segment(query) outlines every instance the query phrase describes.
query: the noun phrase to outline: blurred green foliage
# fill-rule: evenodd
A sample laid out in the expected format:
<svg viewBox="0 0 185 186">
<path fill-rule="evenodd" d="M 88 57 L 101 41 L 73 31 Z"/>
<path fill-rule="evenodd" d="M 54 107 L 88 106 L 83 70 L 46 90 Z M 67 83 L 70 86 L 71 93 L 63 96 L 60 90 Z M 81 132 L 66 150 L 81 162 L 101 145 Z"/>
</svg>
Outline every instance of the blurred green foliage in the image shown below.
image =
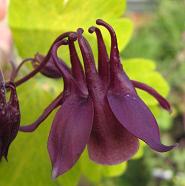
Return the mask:
<svg viewBox="0 0 185 186">
<path fill-rule="evenodd" d="M 110 23 L 115 29 L 118 35 L 118 39 L 120 50 L 124 48 L 128 42 L 132 34 L 133 28 L 132 22 L 129 19 L 121 17 L 124 12 L 126 4 L 126 1 L 122 0 L 111 1 L 95 0 L 88 1 L 84 0 L 76 1 L 78 0 L 71 0 L 67 1 L 61 0 L 34 1 L 30 0 L 25 1 L 21 0 L 11 0 L 9 11 L 9 23 L 11 28 L 13 32 L 13 37 L 17 48 L 18 48 L 19 53 L 22 57 L 33 56 L 37 50 L 42 53 L 46 53 L 48 51 L 49 47 L 57 36 L 64 32 L 74 30 L 74 32 L 77 28 L 82 27 L 86 30 L 86 36 L 95 38 L 94 39 L 90 38 L 92 43 L 94 46 L 96 42 L 94 33 L 93 35 L 87 34 L 87 28 L 95 24 L 96 19 L 99 18 L 103 19 Z M 104 38 L 107 43 L 109 40 L 109 33 L 106 31 L 104 31 Z"/>
<path fill-rule="evenodd" d="M 133 30 L 133 24 L 131 20 L 127 18 L 123 18 L 122 15 L 124 13 L 126 1 L 122 0 L 108 1 L 96 0 L 89 1 L 81 0 L 71 0 L 67 1 L 57 0 L 48 0 L 44 1 L 38 0 L 33 1 L 11 0 L 9 10 L 9 23 L 12 31 L 15 44 L 21 57 L 31 57 L 37 52 L 46 53 L 50 45 L 55 38 L 64 31 L 75 30 L 80 26 L 86 29 L 90 26 L 95 24 L 95 20 L 99 18 L 103 19 L 110 23 L 115 29 L 118 37 L 119 47 L 121 51 L 125 48 L 131 37 Z M 81 177 L 86 186 L 89 184 L 100 186 L 106 185 L 106 186 L 114 184 L 114 177 L 119 176 L 125 172 L 128 166 L 128 171 L 130 169 L 127 162 L 114 166 L 106 166 L 98 165 L 89 160 L 86 150 L 74 168 L 63 176 L 59 177 L 56 181 L 51 180 L 50 176 L 51 168 L 50 162 L 47 151 L 47 138 L 53 115 L 48 118 L 36 132 L 29 134 L 19 133 L 9 152 L 9 163 L 1 162 L 0 167 L 0 185 L 7 186 L 29 186 L 33 185 L 40 186 L 60 186 L 76 186 L 79 182 Z M 22 120 L 21 124 L 27 124 L 33 122 L 50 102 L 63 90 L 63 85 L 62 80 L 54 81 L 37 74 L 37 76 L 17 89 L 20 101 L 20 105 L 22 114 Z M 156 66 L 154 61 L 141 58 L 123 59 L 123 65 L 126 71 L 132 79 L 136 79 L 152 86 L 163 95 L 166 97 L 169 91 L 169 86 L 162 76 L 156 70 Z M 142 91 L 137 92 L 151 108 L 155 115 L 159 115 L 161 110 L 158 106 L 156 101 L 150 96 Z M 131 163 L 136 161 L 143 156 L 144 143 L 142 143 L 139 151 L 131 161 Z M 96 43 L 95 37 L 88 34 L 86 34 L 92 45 L 94 53 L 97 54 Z M 66 49 L 62 49 L 59 54 L 69 63 Z M 109 47 L 110 39 L 108 33 L 104 31 L 104 39 Z M 133 168 L 133 171 L 137 169 Z"/>
<path fill-rule="evenodd" d="M 185 20 L 184 22 L 185 14 L 185 1 L 183 0 L 171 1 L 173 0 L 165 0 L 157 2 L 159 3 L 156 13 L 151 15 L 153 18 L 151 19 L 144 25 L 135 32 L 134 36 L 129 44 L 122 54 L 127 58 L 139 56 L 145 58 L 150 58 L 156 61 L 159 69 L 163 74 L 170 84 L 172 88 L 172 97 L 171 101 L 176 105 L 177 109 L 181 112 L 185 112 L 185 100 L 183 95 L 185 94 L 185 83 L 184 85 L 185 78 L 184 74 L 185 70 Z"/>
</svg>

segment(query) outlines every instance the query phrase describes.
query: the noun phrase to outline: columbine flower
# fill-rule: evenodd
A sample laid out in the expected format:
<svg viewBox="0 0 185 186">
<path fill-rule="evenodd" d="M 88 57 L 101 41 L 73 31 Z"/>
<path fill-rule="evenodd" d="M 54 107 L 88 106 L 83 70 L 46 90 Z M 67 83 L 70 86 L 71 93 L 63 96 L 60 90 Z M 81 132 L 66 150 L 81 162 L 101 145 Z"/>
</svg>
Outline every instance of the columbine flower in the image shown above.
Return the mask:
<svg viewBox="0 0 185 186">
<path fill-rule="evenodd" d="M 46 108 L 41 116 L 31 125 L 19 127 L 21 131 L 28 132 L 34 131 L 40 124 L 55 108 L 59 107 L 54 119 L 51 129 L 48 141 L 48 148 L 53 168 L 53 177 L 57 177 L 70 169 L 76 162 L 87 145 L 90 158 L 97 163 L 109 165 L 116 164 L 129 160 L 138 150 L 138 139 L 142 140 L 150 146 L 154 150 L 161 152 L 168 151 L 174 147 L 161 144 L 159 129 L 156 120 L 150 110 L 138 96 L 134 87 L 139 88 L 146 91 L 155 97 L 163 108 L 170 110 L 170 106 L 168 102 L 152 88 L 142 83 L 135 81 L 131 81 L 126 74 L 120 62 L 120 58 L 117 43 L 116 34 L 111 26 L 101 20 L 97 20 L 97 24 L 103 26 L 109 31 L 111 38 L 111 50 L 110 57 L 108 56 L 101 32 L 97 27 L 91 27 L 88 32 L 92 33 L 95 32 L 97 37 L 98 45 L 98 71 L 96 68 L 92 51 L 88 41 L 82 36 L 83 30 L 79 28 L 76 33 L 65 33 L 54 42 L 43 62 L 38 66 L 37 71 L 41 70 L 43 65 L 47 63 L 48 59 L 51 59 L 62 75 L 64 80 L 64 91 Z M 57 50 L 59 46 L 68 44 L 70 53 L 71 63 L 71 70 L 66 69 L 63 65 L 59 65 L 59 60 L 57 56 Z M 81 64 L 74 45 L 76 38 L 77 40 L 83 57 L 84 69 Z M 68 36 L 68 41 L 63 39 Z M 24 81 L 20 80 L 18 84 Z"/>
<path fill-rule="evenodd" d="M 4 155 L 5 159 L 7 159 L 8 151 L 10 145 L 15 138 L 18 132 L 20 124 L 20 113 L 18 99 L 17 97 L 15 85 L 13 83 L 9 83 L 5 85 L 1 72 L 0 73 L 0 161 Z M 7 103 L 5 93 L 6 87 L 8 90 L 9 88 L 11 92 L 9 101 Z"/>
</svg>

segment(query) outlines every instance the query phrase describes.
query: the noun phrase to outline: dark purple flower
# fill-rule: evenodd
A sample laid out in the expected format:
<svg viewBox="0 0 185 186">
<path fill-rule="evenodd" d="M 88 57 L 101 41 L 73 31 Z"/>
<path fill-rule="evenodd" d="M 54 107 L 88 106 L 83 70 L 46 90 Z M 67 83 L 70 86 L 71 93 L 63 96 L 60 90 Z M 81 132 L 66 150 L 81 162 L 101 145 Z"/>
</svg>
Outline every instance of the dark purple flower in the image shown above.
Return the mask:
<svg viewBox="0 0 185 186">
<path fill-rule="evenodd" d="M 97 23 L 107 28 L 110 33 L 112 43 L 111 47 L 110 64 L 110 76 L 111 78 L 109 88 L 107 94 L 107 98 L 111 109 L 118 121 L 130 132 L 135 136 L 144 141 L 154 150 L 162 152 L 167 151 L 175 146 L 165 146 L 161 144 L 160 139 L 159 129 L 156 121 L 152 113 L 144 103 L 138 96 L 131 82 L 126 74 L 123 69 L 119 59 L 119 53 L 115 34 L 112 28 L 107 24 L 100 20 L 98 20 Z"/>
<path fill-rule="evenodd" d="M 13 83 L 9 83 L 5 85 L 1 72 L 0 73 L 0 161 L 4 155 L 5 159 L 7 159 L 8 151 L 10 145 L 15 138 L 18 132 L 20 124 L 20 113 L 18 99 L 17 97 L 15 85 Z M 10 97 L 9 101 L 6 101 L 6 94 L 5 96 L 6 89 L 10 89 L 11 93 L 10 92 Z"/>
<path fill-rule="evenodd" d="M 98 44 L 98 70 L 97 70 L 91 48 L 88 42 L 82 35 L 83 29 L 78 29 L 76 33 L 73 32 L 65 34 L 54 42 L 47 55 L 46 58 L 51 60 L 61 74 L 64 80 L 64 91 L 46 108 L 41 116 L 31 125 L 19 127 L 21 131 L 28 132 L 34 131 L 40 124 L 55 108 L 59 107 L 54 119 L 51 129 L 48 141 L 48 149 L 53 168 L 53 177 L 57 177 L 70 169 L 76 162 L 87 145 L 90 158 L 97 163 L 108 165 L 117 164 L 130 159 L 138 151 L 138 138 L 147 143 L 153 150 L 163 152 L 171 150 L 174 146 L 166 146 L 161 143 L 159 129 L 156 120 L 150 110 L 138 96 L 136 92 L 135 87 L 146 91 L 155 97 L 163 108 L 170 111 L 170 105 L 163 97 L 152 88 L 142 83 L 135 81 L 131 81 L 126 74 L 120 62 L 120 58 L 117 43 L 116 34 L 111 26 L 101 20 L 97 20 L 97 24 L 103 26 L 109 31 L 111 38 L 111 51 L 109 56 L 106 49 L 101 32 L 97 27 L 88 28 L 90 33 L 96 32 Z M 71 65 L 71 70 L 66 69 L 64 65 L 59 65 L 59 59 L 57 56 L 58 47 L 68 44 L 70 53 Z M 83 59 L 84 69 L 79 59 L 74 43 L 77 39 Z M 68 41 L 63 39 L 68 36 Z M 42 69 L 41 64 L 38 68 Z"/>
</svg>

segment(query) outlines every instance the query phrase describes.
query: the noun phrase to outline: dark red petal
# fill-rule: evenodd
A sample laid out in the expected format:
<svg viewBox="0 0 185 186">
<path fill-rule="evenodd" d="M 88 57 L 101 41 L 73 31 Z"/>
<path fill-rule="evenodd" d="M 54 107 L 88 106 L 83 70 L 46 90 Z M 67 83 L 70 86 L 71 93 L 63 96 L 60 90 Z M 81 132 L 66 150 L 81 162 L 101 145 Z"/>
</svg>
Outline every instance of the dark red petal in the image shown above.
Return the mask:
<svg viewBox="0 0 185 186">
<path fill-rule="evenodd" d="M 96 98 L 93 98 L 94 108 L 95 106 L 94 116 L 93 127 L 88 146 L 89 155 L 92 160 L 100 164 L 111 165 L 117 164 L 128 160 L 137 152 L 138 148 L 138 139 L 124 128 L 118 121 L 113 114 L 108 104 L 107 100 L 99 99 L 99 102 L 98 100 L 94 100 Z"/>
<path fill-rule="evenodd" d="M 138 88 L 147 92 L 153 96 L 158 101 L 162 108 L 166 109 L 167 111 L 171 112 L 171 107 L 169 102 L 161 95 L 154 89 L 151 87 L 143 83 L 133 80 L 131 80 L 134 87 L 137 88 Z"/>
<path fill-rule="evenodd" d="M 54 99 L 51 104 L 47 107 L 39 118 L 33 123 L 29 125 L 21 126 L 19 127 L 19 131 L 26 132 L 32 132 L 37 129 L 42 122 L 47 118 L 52 111 L 60 105 L 62 104 L 63 100 L 63 94 L 61 93 L 56 99 L 55 97 L 55 101 Z"/>
<path fill-rule="evenodd" d="M 68 39 L 70 55 L 71 65 L 72 73 L 74 77 L 77 81 L 81 89 L 84 90 L 84 93 L 88 94 L 87 89 L 86 83 L 85 76 L 83 69 L 83 67 L 81 63 L 75 47 L 75 44 L 74 43 L 77 38 L 77 34 L 71 33 L 73 34 L 70 34 L 68 38 L 70 39 Z"/>
<path fill-rule="evenodd" d="M 66 86 L 69 88 L 71 84 L 72 81 L 74 84 L 74 79 L 71 73 L 63 66 L 58 63 L 60 63 L 59 59 L 57 55 L 57 51 L 60 46 L 65 45 L 69 42 L 68 41 L 64 39 L 63 40 L 56 42 L 51 51 L 51 54 L 52 60 L 54 63 L 54 64 L 61 74 L 62 74 L 64 82 L 64 89 L 66 89 Z"/>
<path fill-rule="evenodd" d="M 103 26 L 104 27 L 109 31 L 111 38 L 111 48 L 110 59 L 111 73 L 115 73 L 119 70 L 122 69 L 122 66 L 120 62 L 119 51 L 117 41 L 116 34 L 114 30 L 109 24 L 104 21 L 100 19 L 97 19 L 96 23 L 99 25 Z"/>
<path fill-rule="evenodd" d="M 84 30 L 79 28 L 77 31 L 78 41 L 79 45 L 82 55 L 84 63 L 85 70 L 86 72 L 87 80 L 91 79 L 90 80 L 90 82 L 93 78 L 93 76 L 97 76 L 97 72 L 95 64 L 94 58 L 91 47 L 90 46 L 87 40 L 82 36 L 83 31 Z"/>
<path fill-rule="evenodd" d="M 120 92 L 116 93 L 109 90 L 108 94 L 108 98 L 109 104 L 112 110 L 112 111 L 120 123 L 131 133 L 137 137 L 144 141 L 153 149 L 160 152 L 163 152 L 171 150 L 174 146 L 166 146 L 162 144 L 161 145 L 159 129 L 156 121 L 153 115 L 144 103 L 139 98 L 139 97 L 131 95 L 132 94 L 123 94 Z"/>
<path fill-rule="evenodd" d="M 53 179 L 69 170 L 75 163 L 79 158 L 85 147 L 89 139 L 92 127 L 93 119 L 93 109 L 92 100 L 73 95 L 67 98 L 60 109 L 58 111 L 54 119 L 50 133 L 48 141 L 48 149 L 50 156 L 53 168 Z"/>
<path fill-rule="evenodd" d="M 74 43 L 77 38 L 77 35 L 73 33 L 74 34 L 70 34 L 68 38 L 69 38 L 69 42 L 68 40 L 69 44 L 68 43 L 69 47 L 70 55 L 72 70 L 73 75 L 78 81 L 82 81 L 85 82 L 85 79 L 82 64 L 81 66 L 80 60 L 77 53 L 75 46 L 75 44 Z"/>
<path fill-rule="evenodd" d="M 93 26 L 89 28 L 89 32 L 91 33 L 95 32 L 97 37 L 98 49 L 98 71 L 101 79 L 106 83 L 110 82 L 109 81 L 110 76 L 109 75 L 109 58 L 107 53 L 106 46 L 103 39 L 100 29 L 97 29 L 99 28 Z"/>
</svg>

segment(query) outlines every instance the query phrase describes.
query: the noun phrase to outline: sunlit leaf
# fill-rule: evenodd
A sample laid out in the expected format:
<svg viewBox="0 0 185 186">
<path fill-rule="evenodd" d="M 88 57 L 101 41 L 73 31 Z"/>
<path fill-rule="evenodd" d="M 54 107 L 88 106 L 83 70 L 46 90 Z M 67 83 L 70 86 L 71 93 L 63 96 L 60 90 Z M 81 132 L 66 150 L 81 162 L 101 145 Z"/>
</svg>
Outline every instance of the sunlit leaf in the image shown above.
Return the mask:
<svg viewBox="0 0 185 186">
<path fill-rule="evenodd" d="M 138 152 L 134 155 L 132 159 L 138 159 L 142 157 L 144 152 L 144 147 L 147 145 L 142 141 L 140 139 L 139 143 L 140 141 L 140 144 Z"/>
<path fill-rule="evenodd" d="M 103 175 L 106 177 L 116 177 L 122 175 L 125 171 L 127 167 L 127 163 L 125 162 L 118 165 L 110 166 L 104 166 L 103 170 L 101 171 L 103 171 Z"/>
<path fill-rule="evenodd" d="M 102 166 L 96 164 L 89 159 L 87 151 L 87 149 L 83 154 L 80 160 L 80 162 L 82 174 L 83 175 L 91 182 L 94 183 L 99 183 L 101 181 L 102 175 Z"/>
<path fill-rule="evenodd" d="M 87 32 L 87 28 L 95 24 L 96 19 L 99 18 L 103 19 L 108 22 L 110 22 L 115 29 L 118 35 L 118 40 L 120 45 L 120 49 L 123 49 L 128 42 L 131 36 L 133 29 L 132 23 L 130 20 L 121 18 L 123 14 L 125 9 L 125 5 L 126 1 L 122 0 L 111 1 L 95 0 L 90 1 L 82 0 L 80 2 L 75 0 L 70 0 L 66 1 L 56 0 L 53 1 L 49 0 L 43 2 L 38 0 L 34 1 L 28 0 L 29 1 L 18 0 L 20 1 L 11 0 L 9 8 L 9 23 L 11 28 L 13 32 L 13 37 L 16 45 L 18 49 L 19 53 L 22 57 L 33 56 L 37 52 L 46 53 L 54 39 L 60 34 L 66 31 L 75 30 L 79 27 L 83 27 Z M 106 36 L 105 37 L 106 43 L 111 39 Z"/>
</svg>

